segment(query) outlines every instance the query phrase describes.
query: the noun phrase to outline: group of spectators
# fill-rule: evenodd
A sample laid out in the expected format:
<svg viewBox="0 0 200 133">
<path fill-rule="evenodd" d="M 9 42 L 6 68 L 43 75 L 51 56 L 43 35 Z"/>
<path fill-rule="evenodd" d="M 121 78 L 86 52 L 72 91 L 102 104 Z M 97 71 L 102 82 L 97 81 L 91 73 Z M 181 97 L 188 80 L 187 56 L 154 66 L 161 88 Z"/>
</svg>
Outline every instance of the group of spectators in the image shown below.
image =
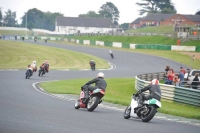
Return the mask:
<svg viewBox="0 0 200 133">
<path fill-rule="evenodd" d="M 164 80 L 165 84 L 173 85 L 171 84 L 178 86 L 182 86 L 184 83 L 184 76 L 186 72 L 183 67 L 180 67 L 180 69 L 178 73 L 175 73 L 173 69 L 171 68 L 169 67 L 171 66 L 166 66 L 165 72 L 165 76 Z"/>
<path fill-rule="evenodd" d="M 171 66 L 166 66 L 165 72 L 164 83 L 166 84 L 178 86 L 184 86 L 184 83 L 186 83 L 186 81 L 184 81 L 188 79 L 188 78 L 185 79 L 185 75 L 187 72 L 189 75 L 190 70 L 188 68 L 186 73 L 186 70 L 182 67 L 180 67 L 180 69 L 178 73 L 175 73 L 173 69 L 171 68 L 169 67 Z M 197 78 L 199 77 L 199 73 L 196 73 L 192 83 L 191 82 L 191 86 L 193 89 L 197 89 L 198 84 L 199 86 L 199 82 L 200 80 Z"/>
</svg>

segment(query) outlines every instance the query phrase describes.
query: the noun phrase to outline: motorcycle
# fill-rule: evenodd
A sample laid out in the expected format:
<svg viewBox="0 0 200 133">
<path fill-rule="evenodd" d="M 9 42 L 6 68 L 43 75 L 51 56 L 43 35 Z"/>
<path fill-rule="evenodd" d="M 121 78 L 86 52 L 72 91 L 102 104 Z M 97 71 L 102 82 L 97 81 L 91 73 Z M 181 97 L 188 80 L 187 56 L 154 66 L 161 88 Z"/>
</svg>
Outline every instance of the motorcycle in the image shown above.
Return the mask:
<svg viewBox="0 0 200 133">
<path fill-rule="evenodd" d="M 47 41 L 47 39 L 45 39 L 45 44 Z"/>
<path fill-rule="evenodd" d="M 48 67 L 50 66 L 46 64 L 44 67 L 40 66 L 40 68 L 38 76 L 43 76 L 47 71 L 48 73 Z"/>
<path fill-rule="evenodd" d="M 133 94 L 130 106 L 128 106 L 125 110 L 123 115 L 125 119 L 129 119 L 131 117 L 138 119 L 138 118 L 142 120 L 144 122 L 149 122 L 155 115 L 158 111 L 156 110 L 161 107 L 161 102 L 153 98 L 148 100 L 144 100 L 143 104 L 141 105 L 143 106 L 138 107 L 139 99 L 140 95 L 138 93 L 137 95 Z"/>
<path fill-rule="evenodd" d="M 88 99 L 84 99 L 84 93 L 85 92 L 81 91 L 79 99 L 75 101 L 75 106 L 74 104 L 75 109 L 84 108 L 88 108 L 86 109 L 90 112 L 92 112 L 98 105 L 99 104 L 103 101 L 100 99 L 102 99 L 105 93 L 106 92 L 102 89 L 96 88 L 98 89 L 93 90 L 95 91 L 89 92 L 89 97 Z"/>
<path fill-rule="evenodd" d="M 35 43 L 37 40 L 35 37 L 34 39 Z"/>
<path fill-rule="evenodd" d="M 31 77 L 33 73 L 33 72 L 32 68 L 28 68 L 25 74 L 26 75 L 25 78 L 27 79 Z"/>
<path fill-rule="evenodd" d="M 114 54 L 112 53 L 110 53 L 111 58 L 114 59 Z"/>
<path fill-rule="evenodd" d="M 91 65 L 91 70 L 94 71 L 95 71 L 95 64 L 91 64 L 90 67 Z"/>
</svg>

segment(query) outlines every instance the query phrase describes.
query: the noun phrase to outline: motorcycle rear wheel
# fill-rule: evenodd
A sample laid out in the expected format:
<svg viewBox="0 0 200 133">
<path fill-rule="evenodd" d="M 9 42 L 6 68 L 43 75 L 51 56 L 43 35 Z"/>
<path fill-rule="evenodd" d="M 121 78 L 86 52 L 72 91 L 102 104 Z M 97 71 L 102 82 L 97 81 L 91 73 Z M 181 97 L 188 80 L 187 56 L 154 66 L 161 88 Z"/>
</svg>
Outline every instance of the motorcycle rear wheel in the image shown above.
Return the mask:
<svg viewBox="0 0 200 133">
<path fill-rule="evenodd" d="M 27 70 L 26 75 L 25 79 L 26 78 L 27 80 L 30 76 L 31 75 L 30 70 Z"/>
<path fill-rule="evenodd" d="M 100 99 L 98 96 L 92 96 L 94 97 L 90 97 L 87 104 L 87 110 L 91 112 L 98 106 Z"/>
<path fill-rule="evenodd" d="M 131 108 L 129 105 L 125 110 L 124 113 L 124 115 L 123 115 L 125 119 L 129 119 L 130 118 Z"/>
<path fill-rule="evenodd" d="M 155 115 L 157 111 L 157 108 L 154 106 L 147 106 L 147 111 L 146 111 L 142 113 L 141 114 L 141 120 L 144 122 L 149 122 Z M 142 112 L 142 111 L 141 110 L 141 112 Z"/>
</svg>

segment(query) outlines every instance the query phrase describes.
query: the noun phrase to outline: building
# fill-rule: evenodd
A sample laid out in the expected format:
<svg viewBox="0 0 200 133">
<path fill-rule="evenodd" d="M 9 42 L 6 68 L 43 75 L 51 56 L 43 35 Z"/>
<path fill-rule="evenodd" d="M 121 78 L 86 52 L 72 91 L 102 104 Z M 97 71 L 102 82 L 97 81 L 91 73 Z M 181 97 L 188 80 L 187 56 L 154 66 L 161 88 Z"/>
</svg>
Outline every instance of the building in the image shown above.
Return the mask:
<svg viewBox="0 0 200 133">
<path fill-rule="evenodd" d="M 97 18 L 79 17 L 64 17 L 60 16 L 56 18 L 55 28 L 55 32 L 57 32 L 63 34 L 67 34 L 84 33 L 104 33 L 115 32 L 117 29 L 115 25 L 114 25 L 110 19 L 106 18 Z"/>
<path fill-rule="evenodd" d="M 141 27 L 140 22 L 142 18 L 138 17 L 140 18 L 138 18 L 131 23 L 129 24 L 129 28 L 133 28 L 136 29 Z"/>
<path fill-rule="evenodd" d="M 136 20 L 137 24 L 138 27 L 149 26 L 168 25 L 172 25 L 177 26 L 183 25 L 181 26 L 188 25 L 196 25 L 194 26 L 200 25 L 200 15 L 192 15 L 176 14 L 168 14 L 152 13 L 148 13 L 147 16 L 144 17 L 140 19 L 138 18 L 129 25 L 134 25 L 134 24 Z M 140 20 L 139 25 L 138 23 L 138 19 Z"/>
</svg>

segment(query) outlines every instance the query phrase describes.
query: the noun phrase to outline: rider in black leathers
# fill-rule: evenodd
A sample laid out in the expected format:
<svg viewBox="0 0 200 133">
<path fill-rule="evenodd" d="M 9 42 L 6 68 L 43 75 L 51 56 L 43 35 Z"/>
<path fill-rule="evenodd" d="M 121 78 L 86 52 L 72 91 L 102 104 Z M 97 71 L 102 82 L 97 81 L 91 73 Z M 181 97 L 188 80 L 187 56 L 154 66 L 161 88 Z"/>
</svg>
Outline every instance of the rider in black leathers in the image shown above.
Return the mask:
<svg viewBox="0 0 200 133">
<path fill-rule="evenodd" d="M 103 89 L 105 92 L 107 85 L 107 84 L 105 80 L 104 79 L 104 75 L 102 72 L 98 73 L 97 78 L 95 78 L 92 80 L 88 82 L 83 86 L 80 88 L 84 91 L 85 95 L 84 99 L 87 99 L 89 96 L 89 91 L 92 91 L 98 88 L 101 89 Z M 90 85 L 92 84 L 95 83 L 95 86 Z"/>
<path fill-rule="evenodd" d="M 154 98 L 158 100 L 159 102 L 161 98 L 161 92 L 159 84 L 158 86 L 159 82 L 157 79 L 153 79 L 149 85 L 138 91 L 139 92 L 135 95 L 139 95 L 140 93 L 139 100 L 139 106 L 142 106 L 143 102 L 143 100 L 148 100 L 152 98 Z M 143 94 L 142 92 L 146 91 L 149 90 L 150 94 L 148 95 Z"/>
</svg>

